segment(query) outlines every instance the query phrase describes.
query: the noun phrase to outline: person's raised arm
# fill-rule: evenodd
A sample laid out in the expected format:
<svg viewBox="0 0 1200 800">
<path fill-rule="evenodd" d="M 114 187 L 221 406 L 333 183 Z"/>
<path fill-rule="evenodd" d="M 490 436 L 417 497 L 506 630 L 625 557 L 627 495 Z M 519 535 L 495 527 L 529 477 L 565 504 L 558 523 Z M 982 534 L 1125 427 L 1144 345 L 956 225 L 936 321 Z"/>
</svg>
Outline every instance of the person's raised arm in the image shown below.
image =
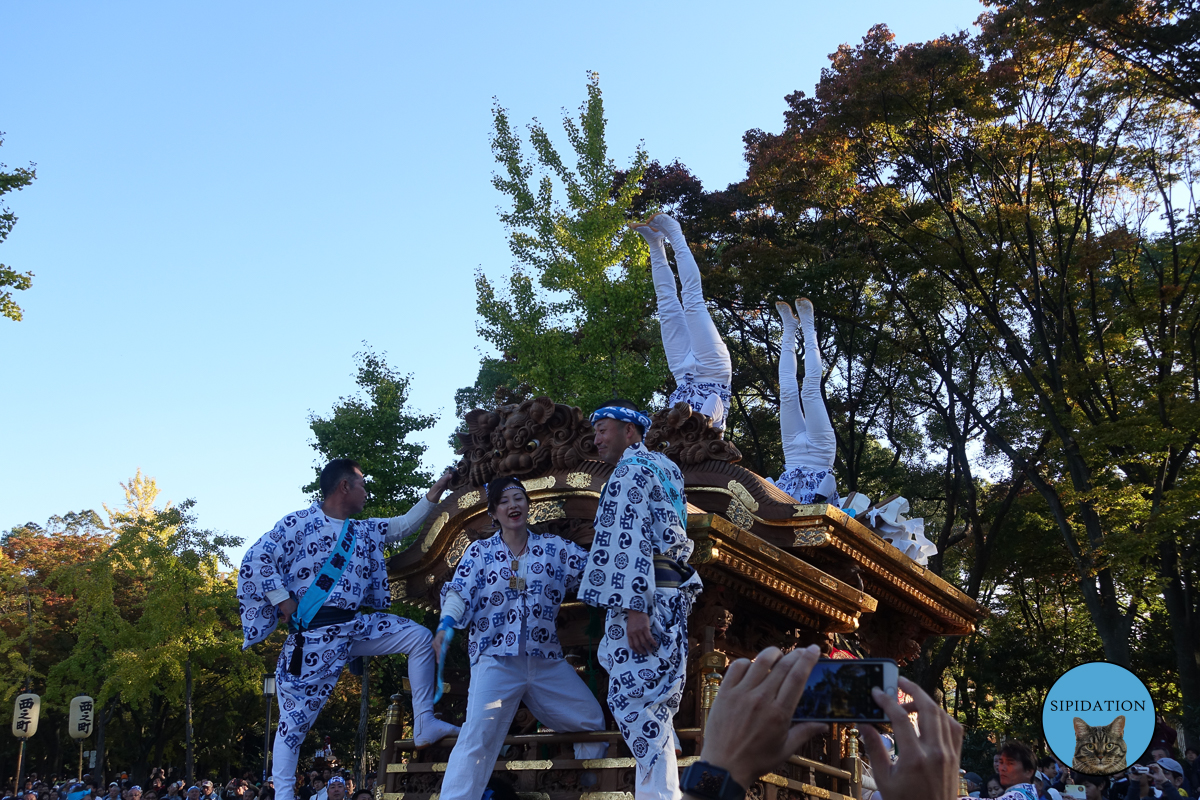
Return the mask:
<svg viewBox="0 0 1200 800">
<path fill-rule="evenodd" d="M 961 757 L 963 726 L 942 710 L 932 698 L 913 682 L 901 676 L 899 687 L 914 698 L 912 702 L 903 705 L 879 688 L 873 689 L 873 697 L 891 721 L 898 754 L 897 760 L 892 764 L 879 732 L 871 725 L 863 725 L 863 734 L 870 757 L 875 781 L 884 800 L 951 800 L 959 796 L 959 766 Z M 908 716 L 911 711 L 917 712 L 920 729 L 919 736 Z"/>
<path fill-rule="evenodd" d="M 420 528 L 448 486 L 453 477 L 453 471 L 447 470 L 430 488 L 424 497 L 420 500 L 405 514 L 387 519 L 387 532 L 384 538 L 384 544 L 392 544 L 401 540 Z"/>
</svg>

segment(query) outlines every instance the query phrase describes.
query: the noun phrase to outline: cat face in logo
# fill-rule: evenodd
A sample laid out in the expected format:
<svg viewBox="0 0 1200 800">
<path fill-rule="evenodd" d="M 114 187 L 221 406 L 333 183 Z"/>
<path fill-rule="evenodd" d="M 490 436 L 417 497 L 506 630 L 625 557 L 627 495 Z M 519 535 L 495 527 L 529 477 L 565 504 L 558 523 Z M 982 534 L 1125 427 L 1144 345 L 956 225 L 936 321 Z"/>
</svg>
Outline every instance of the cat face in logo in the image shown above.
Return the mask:
<svg viewBox="0 0 1200 800">
<path fill-rule="evenodd" d="M 1091 726 L 1079 717 L 1074 717 L 1074 726 L 1076 737 L 1076 746 L 1072 766 L 1074 770 L 1091 775 L 1110 775 L 1127 768 L 1127 748 L 1123 735 L 1126 718 L 1120 714 L 1109 725 Z"/>
</svg>

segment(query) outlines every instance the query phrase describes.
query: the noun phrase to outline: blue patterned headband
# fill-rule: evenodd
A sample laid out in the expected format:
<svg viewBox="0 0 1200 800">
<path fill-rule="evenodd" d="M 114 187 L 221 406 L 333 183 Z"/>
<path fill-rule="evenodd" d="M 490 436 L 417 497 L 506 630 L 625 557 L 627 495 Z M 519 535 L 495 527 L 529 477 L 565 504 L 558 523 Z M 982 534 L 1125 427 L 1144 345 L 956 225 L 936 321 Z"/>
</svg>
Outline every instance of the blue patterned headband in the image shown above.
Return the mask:
<svg viewBox="0 0 1200 800">
<path fill-rule="evenodd" d="M 651 419 L 639 411 L 617 406 L 607 406 L 598 409 L 591 415 L 590 420 L 593 425 L 599 420 L 607 418 L 616 420 L 620 422 L 630 423 L 639 427 L 643 436 L 651 428 Z"/>
</svg>

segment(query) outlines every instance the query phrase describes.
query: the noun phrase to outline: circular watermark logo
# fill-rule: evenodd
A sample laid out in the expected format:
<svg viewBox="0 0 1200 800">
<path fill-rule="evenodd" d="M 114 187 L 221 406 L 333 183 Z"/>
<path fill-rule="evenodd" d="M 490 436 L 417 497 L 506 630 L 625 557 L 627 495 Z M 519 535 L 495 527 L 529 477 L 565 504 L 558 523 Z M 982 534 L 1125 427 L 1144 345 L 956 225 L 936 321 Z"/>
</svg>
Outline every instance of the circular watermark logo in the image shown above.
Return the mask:
<svg viewBox="0 0 1200 800">
<path fill-rule="evenodd" d="M 1120 666 L 1105 662 L 1091 662 L 1072 668 L 1058 679 L 1048 693 L 1042 708 L 1042 724 L 1045 738 L 1055 756 L 1076 771 L 1092 775 L 1111 775 L 1125 770 L 1144 753 L 1152 738 L 1155 721 L 1155 710 L 1148 688 L 1134 673 Z"/>
</svg>

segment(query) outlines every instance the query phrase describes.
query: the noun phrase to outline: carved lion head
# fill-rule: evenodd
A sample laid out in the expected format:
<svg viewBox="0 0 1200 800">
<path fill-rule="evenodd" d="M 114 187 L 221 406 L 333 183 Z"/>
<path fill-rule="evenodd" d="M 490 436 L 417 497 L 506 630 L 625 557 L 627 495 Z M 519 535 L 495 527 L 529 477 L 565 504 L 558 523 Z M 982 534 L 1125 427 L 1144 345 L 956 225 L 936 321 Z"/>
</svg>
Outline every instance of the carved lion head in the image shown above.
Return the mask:
<svg viewBox="0 0 1200 800">
<path fill-rule="evenodd" d="M 476 409 L 466 415 L 466 430 L 459 433 L 463 458 L 457 467 L 463 485 L 481 486 L 497 475 L 512 475 L 519 478 L 535 477 L 557 469 L 570 469 L 589 459 L 598 459 L 594 443 L 594 433 L 589 422 L 579 408 L 556 403 L 547 397 L 537 397 L 515 405 L 502 406 L 494 412 Z"/>
</svg>

